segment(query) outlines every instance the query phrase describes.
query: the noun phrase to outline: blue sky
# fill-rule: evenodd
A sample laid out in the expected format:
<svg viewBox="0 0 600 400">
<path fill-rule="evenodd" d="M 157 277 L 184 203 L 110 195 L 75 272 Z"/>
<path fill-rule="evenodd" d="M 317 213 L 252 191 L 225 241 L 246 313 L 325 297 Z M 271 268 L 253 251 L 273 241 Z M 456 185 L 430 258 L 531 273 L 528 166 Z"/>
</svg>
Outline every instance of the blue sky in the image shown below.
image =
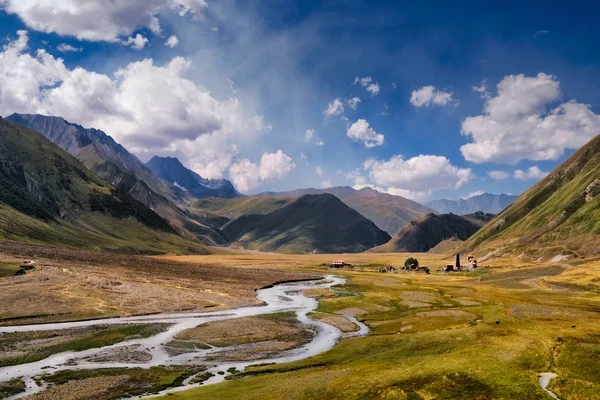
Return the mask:
<svg viewBox="0 0 600 400">
<path fill-rule="evenodd" d="M 239 1 L 181 0 L 82 1 L 0 0 L 0 33 L 3 49 L 0 58 L 0 114 L 31 112 L 59 115 L 85 126 L 103 129 L 146 162 L 153 154 L 174 155 L 203 176 L 230 178 L 245 193 L 331 185 L 368 186 L 423 201 L 438 198 L 460 198 L 479 191 L 520 194 L 600 131 L 600 29 L 594 19 L 599 10 L 592 2 L 454 2 L 340 1 Z"/>
</svg>

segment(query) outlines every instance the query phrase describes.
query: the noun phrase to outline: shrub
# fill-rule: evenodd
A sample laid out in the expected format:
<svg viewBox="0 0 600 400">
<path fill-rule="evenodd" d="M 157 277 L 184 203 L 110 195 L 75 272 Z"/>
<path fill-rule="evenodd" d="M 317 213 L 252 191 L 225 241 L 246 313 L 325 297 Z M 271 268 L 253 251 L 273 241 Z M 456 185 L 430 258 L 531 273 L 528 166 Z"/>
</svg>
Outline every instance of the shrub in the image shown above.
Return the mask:
<svg viewBox="0 0 600 400">
<path fill-rule="evenodd" d="M 411 257 L 407 259 L 404 264 L 405 267 L 409 267 L 416 264 L 417 265 L 419 265 L 418 259 Z"/>
</svg>

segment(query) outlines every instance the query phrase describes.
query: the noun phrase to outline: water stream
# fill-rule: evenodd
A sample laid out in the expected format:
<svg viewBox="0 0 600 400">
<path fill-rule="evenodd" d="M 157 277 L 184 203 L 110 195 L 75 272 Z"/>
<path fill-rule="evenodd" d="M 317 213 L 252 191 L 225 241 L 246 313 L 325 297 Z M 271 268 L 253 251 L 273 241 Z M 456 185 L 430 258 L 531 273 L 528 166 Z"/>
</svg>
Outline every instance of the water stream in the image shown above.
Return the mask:
<svg viewBox="0 0 600 400">
<path fill-rule="evenodd" d="M 103 325 L 111 325 L 139 323 L 165 323 L 170 325 L 166 330 L 148 338 L 125 341 L 113 345 L 76 352 L 71 351 L 55 354 L 41 361 L 0 368 L 0 382 L 22 378 L 26 384 L 26 391 L 9 399 L 23 397 L 44 390 L 44 386 L 38 386 L 32 378 L 37 375 L 65 370 L 76 370 L 110 368 L 147 368 L 163 365 L 198 365 L 201 360 L 214 353 L 226 351 L 235 351 L 238 346 L 219 348 L 199 349 L 177 355 L 169 355 L 165 347 L 178 333 L 205 323 L 245 317 L 293 311 L 301 323 L 315 332 L 312 341 L 300 347 L 283 353 L 275 358 L 252 361 L 230 362 L 215 365 L 217 361 L 205 361 L 205 365 L 209 366 L 207 371 L 216 374 L 202 384 L 190 384 L 195 376 L 188 378 L 182 386 L 163 391 L 160 395 L 188 389 L 194 387 L 222 382 L 230 373 L 226 371 L 232 367 L 242 372 L 247 366 L 266 363 L 282 363 L 300 360 L 326 351 L 332 348 L 342 336 L 342 332 L 335 327 L 315 319 L 310 318 L 307 314 L 315 310 L 318 305 L 317 300 L 303 295 L 302 290 L 317 285 L 321 288 L 328 288 L 345 283 L 345 279 L 327 275 L 325 279 L 318 281 L 284 283 L 257 291 L 257 298 L 266 304 L 261 306 L 245 307 L 226 311 L 195 313 L 163 314 L 133 317 L 113 318 L 97 320 L 33 325 L 0 327 L 0 332 L 24 332 L 69 329 Z M 126 348 L 141 351 L 148 355 L 148 360 L 138 360 L 134 362 L 108 361 L 96 362 L 89 359 L 109 352 L 122 350 Z M 368 327 L 350 316 L 345 316 L 360 327 L 359 331 L 347 336 L 365 335 L 368 331 Z"/>
</svg>

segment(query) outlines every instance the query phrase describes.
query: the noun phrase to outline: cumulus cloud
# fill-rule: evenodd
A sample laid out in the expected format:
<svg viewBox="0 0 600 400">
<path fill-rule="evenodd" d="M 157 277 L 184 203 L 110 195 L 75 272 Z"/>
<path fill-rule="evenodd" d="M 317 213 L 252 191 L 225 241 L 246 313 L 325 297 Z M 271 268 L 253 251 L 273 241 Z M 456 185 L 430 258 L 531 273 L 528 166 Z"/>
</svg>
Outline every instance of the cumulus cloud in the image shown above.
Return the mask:
<svg viewBox="0 0 600 400">
<path fill-rule="evenodd" d="M 473 141 L 462 146 L 461 151 L 466 160 L 477 163 L 492 162 L 515 164 L 521 160 L 556 160 L 568 149 L 577 149 L 589 141 L 600 132 L 600 115 L 595 114 L 588 105 L 579 103 L 574 100 L 551 107 L 560 97 L 559 83 L 554 76 L 540 73 L 536 76 L 511 75 L 504 78 L 497 86 L 497 94 L 486 101 L 482 115 L 466 118 L 462 124 L 462 134 Z"/>
<path fill-rule="evenodd" d="M 413 91 L 411 95 L 410 102 L 414 107 L 420 107 L 455 105 L 459 102 L 453 98 L 453 93 L 441 91 L 437 90 L 434 86 L 424 86 L 419 89 Z"/>
<path fill-rule="evenodd" d="M 349 99 L 346 101 L 349 106 L 352 110 L 356 110 L 361 100 L 359 97 L 354 97 L 350 99 Z"/>
<path fill-rule="evenodd" d="M 137 50 L 140 50 L 144 48 L 149 41 L 149 40 L 140 34 L 138 33 L 135 37 L 130 37 L 126 40 L 121 41 L 122 44 L 126 46 L 130 46 Z"/>
<path fill-rule="evenodd" d="M 315 171 L 318 176 L 322 176 L 323 174 L 323 169 L 322 171 L 321 167 L 316 167 L 316 170 Z"/>
<path fill-rule="evenodd" d="M 510 177 L 510 175 L 508 172 L 504 171 L 496 170 L 492 170 L 487 173 L 487 175 L 491 178 L 495 180 L 502 180 L 506 179 Z"/>
<path fill-rule="evenodd" d="M 208 178 L 220 178 L 238 157 L 238 149 L 230 143 L 230 139 L 246 137 L 272 129 L 271 125 L 264 122 L 264 117 L 250 114 L 244 110 L 237 97 L 221 100 L 215 99 L 208 90 L 182 76 L 192 63 L 183 57 L 176 57 L 164 65 L 157 65 L 150 59 L 131 63 L 117 70 L 113 76 L 88 71 L 82 68 L 68 69 L 62 59 L 54 57 L 41 48 L 33 56 L 27 52 L 28 36 L 26 31 L 19 31 L 17 39 L 8 43 L 0 53 L 0 115 L 8 115 L 14 112 L 58 115 L 87 127 L 102 129 L 137 154 L 180 154 L 195 171 Z"/>
<path fill-rule="evenodd" d="M 325 110 L 325 114 L 327 117 L 339 115 L 343 113 L 344 111 L 344 107 L 342 102 L 341 99 L 337 98 L 331 103 L 329 103 L 327 109 Z"/>
<path fill-rule="evenodd" d="M 326 143 L 322 140 L 318 140 L 316 143 L 317 146 L 324 146 L 325 144 Z"/>
<path fill-rule="evenodd" d="M 165 46 L 172 48 L 174 48 L 179 44 L 179 40 L 177 36 L 175 35 L 171 35 L 167 40 L 165 43 Z"/>
<path fill-rule="evenodd" d="M 263 183 L 269 181 L 282 178 L 295 168 L 295 164 L 291 157 L 287 156 L 281 149 L 274 153 L 264 153 L 261 159 L 260 164 L 256 164 L 247 159 L 242 159 L 234 163 L 229 169 L 229 176 L 236 188 L 242 192 L 247 192 L 259 186 Z"/>
<path fill-rule="evenodd" d="M 57 46 L 57 50 L 64 53 L 71 52 L 81 52 L 83 48 L 79 47 L 75 47 L 69 44 L 63 43 L 62 43 Z"/>
<path fill-rule="evenodd" d="M 385 161 L 370 159 L 363 164 L 365 170 L 368 171 L 372 182 L 380 186 L 400 188 L 408 190 L 426 192 L 424 191 L 453 188 L 458 188 L 471 179 L 472 175 L 470 169 L 459 168 L 451 164 L 447 158 L 442 156 L 428 155 L 420 155 L 406 160 L 401 155 L 397 155 Z"/>
<path fill-rule="evenodd" d="M 373 78 L 371 77 L 364 77 L 362 78 L 356 77 L 354 81 L 354 85 L 359 84 L 364 87 L 365 87 L 368 92 L 373 96 L 379 95 L 380 91 L 380 86 L 377 82 L 373 82 Z"/>
<path fill-rule="evenodd" d="M 548 172 L 543 171 L 537 166 L 533 166 L 525 170 L 515 170 L 514 177 L 519 180 L 538 180 L 543 178 L 547 176 Z"/>
<path fill-rule="evenodd" d="M 147 28 L 158 34 L 161 30 L 157 15 L 167 12 L 175 12 L 182 16 L 189 14 L 196 17 L 201 15 L 208 6 L 205 0 L 129 0 L 125 1 L 103 0 L 88 1 L 82 0 L 0 0 L 0 8 L 11 14 L 16 14 L 31 29 L 47 33 L 53 33 L 63 36 L 73 36 L 80 40 L 95 41 L 120 42 L 121 38 L 128 37 L 136 30 L 140 28 Z"/>
<path fill-rule="evenodd" d="M 374 129 L 370 127 L 369 123 L 364 119 L 359 119 L 359 120 L 347 128 L 347 136 L 356 142 L 362 141 L 364 143 L 365 147 L 370 148 L 383 145 L 384 141 L 384 135 L 377 133 Z"/>
</svg>

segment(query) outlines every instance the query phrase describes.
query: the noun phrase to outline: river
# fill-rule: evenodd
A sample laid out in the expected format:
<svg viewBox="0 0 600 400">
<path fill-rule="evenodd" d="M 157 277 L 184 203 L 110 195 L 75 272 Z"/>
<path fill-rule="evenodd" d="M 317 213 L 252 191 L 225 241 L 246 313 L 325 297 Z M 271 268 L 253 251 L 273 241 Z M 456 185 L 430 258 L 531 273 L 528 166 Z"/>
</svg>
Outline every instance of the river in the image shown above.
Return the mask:
<svg viewBox="0 0 600 400">
<path fill-rule="evenodd" d="M 232 367 L 242 372 L 249 365 L 268 363 L 282 363 L 300 360 L 330 350 L 342 336 L 342 332 L 335 327 L 307 316 L 318 307 L 318 300 L 304 296 L 302 290 L 313 287 L 328 288 L 345 283 L 343 278 L 328 276 L 322 280 L 302 282 L 284 283 L 257 291 L 257 297 L 264 305 L 214 312 L 168 314 L 102 319 L 96 320 L 32 325 L 0 327 L 0 333 L 56 330 L 104 325 L 151 323 L 165 323 L 170 325 L 166 330 L 148 338 L 125 341 L 113 345 L 76 352 L 71 351 L 55 354 L 41 361 L 0 368 L 0 382 L 22 378 L 26 384 L 26 391 L 9 399 L 16 399 L 44 390 L 44 386 L 40 386 L 31 378 L 37 375 L 65 370 L 75 370 L 109 368 L 147 368 L 163 365 L 185 365 L 214 353 L 226 350 L 235 350 L 236 346 L 221 348 L 200 349 L 179 355 L 169 355 L 164 345 L 172 340 L 179 332 L 210 322 L 245 317 L 293 311 L 300 322 L 315 331 L 315 335 L 310 343 L 286 352 L 275 358 L 219 364 L 215 366 L 215 361 L 205 362 L 210 367 L 207 371 L 216 374 L 202 384 L 189 384 L 196 376 L 189 377 L 180 387 L 172 388 L 160 393 L 162 395 L 203 385 L 221 383 L 230 373 L 226 371 Z M 127 348 L 137 349 L 150 355 L 149 360 L 132 362 L 109 361 L 105 362 L 92 362 L 86 359 L 110 351 Z M 360 327 L 359 331 L 347 336 L 365 335 L 368 331 L 368 327 L 350 316 L 345 316 Z"/>
</svg>

